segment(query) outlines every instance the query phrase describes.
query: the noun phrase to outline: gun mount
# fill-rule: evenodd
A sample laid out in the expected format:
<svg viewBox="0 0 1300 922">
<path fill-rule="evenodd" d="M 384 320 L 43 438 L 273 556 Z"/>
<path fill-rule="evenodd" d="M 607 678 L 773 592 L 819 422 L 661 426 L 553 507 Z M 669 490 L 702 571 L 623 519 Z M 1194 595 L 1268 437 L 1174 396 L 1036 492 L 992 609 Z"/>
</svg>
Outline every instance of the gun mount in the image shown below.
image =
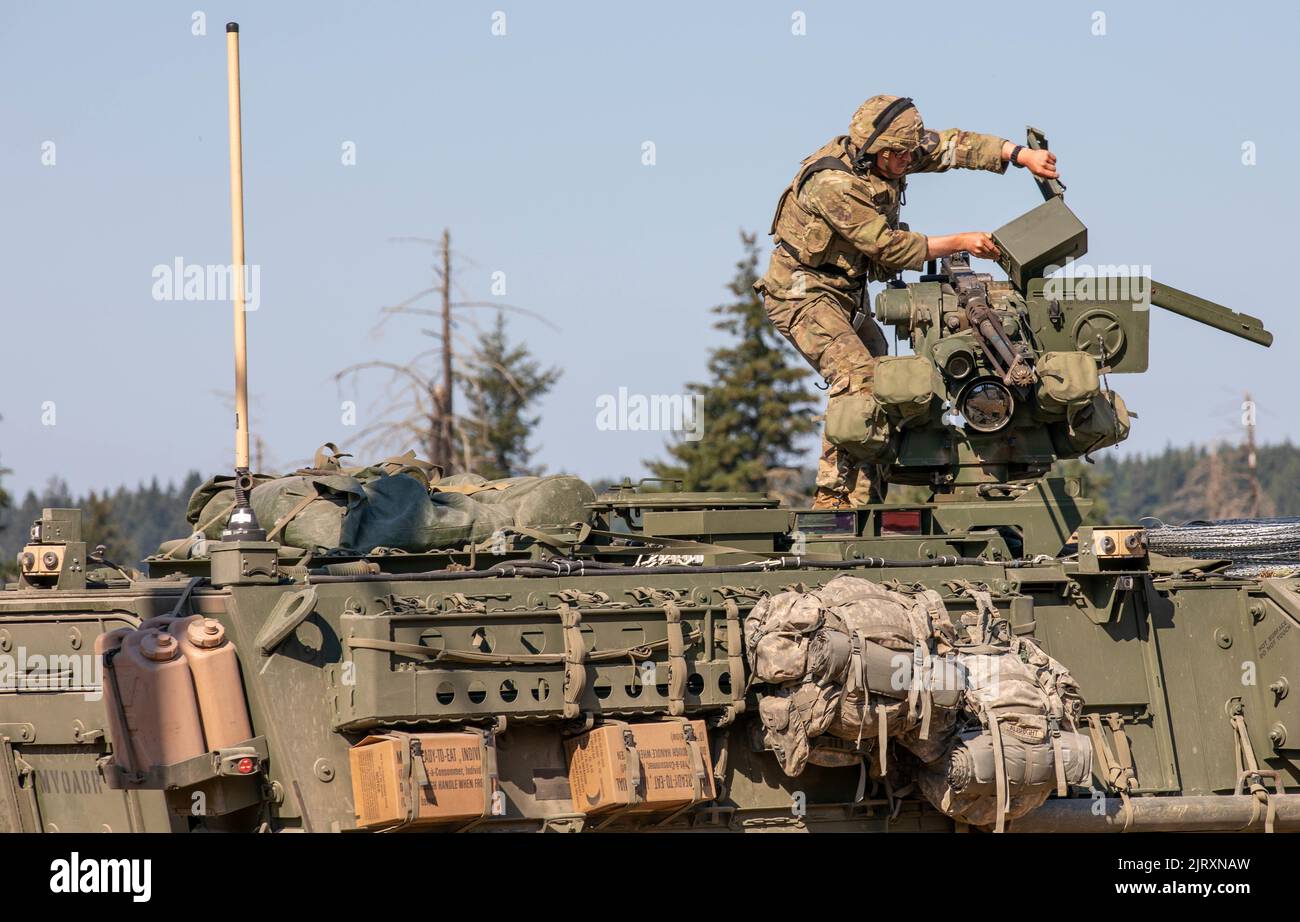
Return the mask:
<svg viewBox="0 0 1300 922">
<path fill-rule="evenodd" d="M 1106 376 L 1148 370 L 1150 308 L 1153 304 L 1246 340 L 1269 347 L 1273 337 L 1257 319 L 1141 276 L 1050 276 L 1053 271 L 1087 252 L 1087 229 L 1065 204 L 1060 185 L 1041 184 L 1047 201 L 994 232 L 1007 281 L 973 270 L 965 253 L 943 259 L 913 284 L 893 283 L 875 298 L 875 316 L 909 343 L 915 355 L 884 357 L 877 363 L 875 397 L 868 404 L 868 442 L 853 446 L 864 459 L 888 466 L 891 482 L 931 485 L 938 494 L 971 487 L 989 496 L 988 484 L 1024 484 L 1046 475 L 1056 461 L 1081 457 L 1127 438 L 1131 414 Z"/>
</svg>

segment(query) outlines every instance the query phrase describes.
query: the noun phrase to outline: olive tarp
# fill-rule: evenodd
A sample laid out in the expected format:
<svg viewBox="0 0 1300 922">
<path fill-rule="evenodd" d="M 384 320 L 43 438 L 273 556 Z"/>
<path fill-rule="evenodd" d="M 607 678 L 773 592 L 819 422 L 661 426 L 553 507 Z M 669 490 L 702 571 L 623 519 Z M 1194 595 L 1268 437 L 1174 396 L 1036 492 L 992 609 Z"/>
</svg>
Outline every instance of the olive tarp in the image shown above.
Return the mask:
<svg viewBox="0 0 1300 922">
<path fill-rule="evenodd" d="M 361 468 L 316 467 L 282 477 L 256 476 L 250 501 L 263 529 L 282 544 L 316 553 L 335 551 L 367 553 L 379 548 L 413 553 L 479 544 L 508 529 L 571 525 L 589 520 L 585 504 L 594 500 L 594 491 L 582 480 L 566 475 L 516 477 L 492 482 L 472 473 L 441 477 L 436 468 L 409 455 Z M 210 540 L 218 540 L 234 500 L 234 476 L 220 474 L 200 486 L 191 496 L 186 515 L 193 531 Z M 164 543 L 159 553 L 188 556 L 193 540 Z"/>
</svg>

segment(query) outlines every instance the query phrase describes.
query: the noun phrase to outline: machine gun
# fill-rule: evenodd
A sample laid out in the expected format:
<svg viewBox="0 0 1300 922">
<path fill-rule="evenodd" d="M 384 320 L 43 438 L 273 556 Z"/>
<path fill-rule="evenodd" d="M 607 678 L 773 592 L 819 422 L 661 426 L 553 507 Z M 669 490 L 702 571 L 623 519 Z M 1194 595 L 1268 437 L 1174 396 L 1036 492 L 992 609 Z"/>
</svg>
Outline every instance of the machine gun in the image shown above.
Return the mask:
<svg viewBox="0 0 1300 922">
<path fill-rule="evenodd" d="M 938 494 L 968 488 L 989 496 L 992 484 L 1029 483 L 1047 474 L 1056 461 L 1082 456 L 1128 437 L 1130 413 L 1105 376 L 1147 370 L 1151 304 L 1267 347 L 1273 338 L 1259 320 L 1142 276 L 1049 277 L 1050 272 L 1087 253 L 1087 229 L 1065 204 L 1061 183 L 1038 181 L 1046 201 L 993 233 L 1007 281 L 973 270 L 964 252 L 929 265 L 917 283 L 893 283 L 875 298 L 875 317 L 908 340 L 915 355 L 880 358 L 875 371 L 875 392 L 861 408 L 867 427 L 839 443 L 862 459 L 885 466 L 892 482 L 931 485 Z M 1031 127 L 1028 146 L 1045 149 L 1047 139 Z"/>
</svg>

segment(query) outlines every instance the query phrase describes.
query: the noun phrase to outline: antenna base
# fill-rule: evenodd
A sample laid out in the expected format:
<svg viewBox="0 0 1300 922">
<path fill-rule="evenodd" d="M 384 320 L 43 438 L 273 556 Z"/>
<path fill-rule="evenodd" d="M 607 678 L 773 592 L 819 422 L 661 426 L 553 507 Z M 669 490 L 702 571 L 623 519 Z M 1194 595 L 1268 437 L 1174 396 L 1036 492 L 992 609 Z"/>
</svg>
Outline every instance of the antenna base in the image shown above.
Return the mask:
<svg viewBox="0 0 1300 922">
<path fill-rule="evenodd" d="M 236 470 L 235 491 L 235 503 L 221 537 L 223 541 L 266 541 L 266 531 L 260 527 L 249 499 L 253 484 L 253 478 L 247 468 L 240 468 Z"/>
</svg>

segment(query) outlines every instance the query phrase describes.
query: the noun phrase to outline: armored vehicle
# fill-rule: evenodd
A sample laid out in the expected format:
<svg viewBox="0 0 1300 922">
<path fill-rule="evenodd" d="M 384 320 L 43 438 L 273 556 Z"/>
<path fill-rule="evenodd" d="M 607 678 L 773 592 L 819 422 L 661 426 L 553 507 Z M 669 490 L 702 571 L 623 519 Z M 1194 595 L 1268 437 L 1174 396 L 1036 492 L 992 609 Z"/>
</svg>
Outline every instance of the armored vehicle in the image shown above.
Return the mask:
<svg viewBox="0 0 1300 922">
<path fill-rule="evenodd" d="M 1300 703 L 1288 686 L 1300 660 L 1300 578 L 1231 571 L 1228 557 L 1169 555 L 1135 522 L 1088 523 L 1083 484 L 1057 465 L 1125 438 L 1131 417 L 1108 376 L 1147 371 L 1151 304 L 1268 346 L 1261 322 L 1146 279 L 1116 297 L 1048 273 L 1086 250 L 1086 230 L 1050 185 L 1042 205 L 996 232 L 1008 280 L 996 281 L 957 256 L 879 294 L 874 314 L 910 344 L 913 352 L 880 360 L 874 393 L 836 423 L 835 440 L 898 483 L 928 487 L 928 500 L 828 510 L 785 508 L 765 494 L 696 494 L 625 482 L 598 496 L 571 479 L 448 478 L 411 456 L 348 470 L 331 451 L 287 478 L 250 474 L 245 440 L 234 478 L 214 478 L 190 503 L 192 534 L 162 547 L 143 575 L 113 567 L 89 551 L 78 510 L 45 509 L 0 600 L 0 829 L 29 831 L 730 830 L 1282 831 L 1300 825 Z M 236 225 L 236 265 L 242 263 L 242 217 Z"/>
</svg>

